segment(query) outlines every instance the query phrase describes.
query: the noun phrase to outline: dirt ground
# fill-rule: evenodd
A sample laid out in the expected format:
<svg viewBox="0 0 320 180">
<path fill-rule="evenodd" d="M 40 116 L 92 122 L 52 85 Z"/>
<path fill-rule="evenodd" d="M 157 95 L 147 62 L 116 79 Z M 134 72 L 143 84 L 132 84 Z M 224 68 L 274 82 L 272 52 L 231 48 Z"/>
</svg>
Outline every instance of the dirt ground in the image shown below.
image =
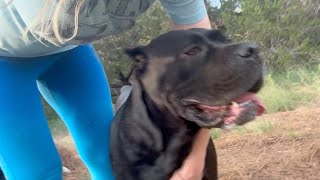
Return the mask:
<svg viewBox="0 0 320 180">
<path fill-rule="evenodd" d="M 283 112 L 265 115 L 253 122 L 240 128 L 230 131 L 219 131 L 218 137 L 214 140 L 217 149 L 219 166 L 219 179 L 224 180 L 289 180 L 296 179 L 313 180 L 320 179 L 320 103 L 298 108 L 293 111 Z M 70 136 L 66 136 L 57 139 L 56 142 L 63 160 L 63 164 L 72 171 L 64 175 L 66 180 L 85 180 L 90 179 L 86 169 L 79 159 L 72 143 Z"/>
</svg>

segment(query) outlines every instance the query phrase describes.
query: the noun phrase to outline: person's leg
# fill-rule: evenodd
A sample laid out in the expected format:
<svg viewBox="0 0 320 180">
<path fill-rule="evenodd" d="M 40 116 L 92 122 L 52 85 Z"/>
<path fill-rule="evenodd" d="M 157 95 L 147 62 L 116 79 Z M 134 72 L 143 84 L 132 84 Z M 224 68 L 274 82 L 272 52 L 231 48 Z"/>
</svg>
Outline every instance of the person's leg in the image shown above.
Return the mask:
<svg viewBox="0 0 320 180">
<path fill-rule="evenodd" d="M 75 143 L 80 156 L 88 168 L 93 180 L 106 180 L 113 179 L 111 171 L 111 165 L 109 157 L 109 130 L 113 116 L 112 103 L 108 83 L 102 66 L 92 46 L 85 45 L 59 55 L 59 60 L 48 69 L 39 77 L 38 86 L 42 94 L 47 101 L 55 110 L 64 121 L 67 127 L 70 131 Z"/>
<path fill-rule="evenodd" d="M 36 82 L 36 76 L 35 72 L 36 66 L 26 60 L 20 63 L 2 58 L 0 58 L 0 166 L 8 180 L 58 180 L 62 179 L 61 161 L 53 141 L 45 116 Z"/>
</svg>

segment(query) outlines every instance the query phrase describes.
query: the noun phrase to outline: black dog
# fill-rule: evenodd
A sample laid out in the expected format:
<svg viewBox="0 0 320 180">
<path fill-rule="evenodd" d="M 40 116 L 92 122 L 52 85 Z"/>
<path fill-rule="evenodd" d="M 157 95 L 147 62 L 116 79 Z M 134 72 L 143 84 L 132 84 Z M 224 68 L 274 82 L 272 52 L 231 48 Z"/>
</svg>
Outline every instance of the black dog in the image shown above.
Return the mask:
<svg viewBox="0 0 320 180">
<path fill-rule="evenodd" d="M 111 128 L 111 159 L 114 175 L 117 180 L 167 180 L 172 176 L 174 171 L 179 168 L 190 151 L 195 135 L 201 128 L 225 128 L 235 124 L 243 124 L 255 118 L 255 116 L 263 113 L 264 107 L 255 94 L 261 88 L 263 81 L 262 62 L 258 55 L 257 48 L 252 44 L 238 44 L 232 43 L 221 33 L 215 30 L 194 29 L 174 31 L 164 34 L 152 41 L 149 45 L 125 50 L 135 62 L 133 89 L 127 100 L 120 108 L 116 114 Z M 211 140 L 210 142 L 207 157 L 205 179 L 217 179 L 216 153 Z"/>
<path fill-rule="evenodd" d="M 0 180 L 5 180 L 5 178 L 3 173 L 0 167 Z"/>
</svg>

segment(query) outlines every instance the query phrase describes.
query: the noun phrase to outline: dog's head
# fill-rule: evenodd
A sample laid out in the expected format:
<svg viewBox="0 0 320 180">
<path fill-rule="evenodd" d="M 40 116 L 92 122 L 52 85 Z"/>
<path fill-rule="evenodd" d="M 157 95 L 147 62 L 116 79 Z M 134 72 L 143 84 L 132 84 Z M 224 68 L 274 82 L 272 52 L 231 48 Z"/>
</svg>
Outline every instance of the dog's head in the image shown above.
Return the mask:
<svg viewBox="0 0 320 180">
<path fill-rule="evenodd" d="M 253 44 L 247 43 L 238 44 L 230 42 L 219 30 L 192 29 L 190 30 L 179 30 L 166 33 L 153 40 L 149 45 L 127 49 L 126 52 L 131 58 L 135 60 L 136 68 L 135 73 L 137 79 L 144 88 L 143 88 L 157 106 L 167 108 L 174 114 L 186 120 L 194 122 L 201 127 L 217 127 L 221 128 L 236 124 L 243 124 L 254 119 L 256 115 L 262 114 L 264 110 L 264 106 L 256 95 L 263 83 L 263 65 L 258 53 L 257 47 Z"/>
</svg>

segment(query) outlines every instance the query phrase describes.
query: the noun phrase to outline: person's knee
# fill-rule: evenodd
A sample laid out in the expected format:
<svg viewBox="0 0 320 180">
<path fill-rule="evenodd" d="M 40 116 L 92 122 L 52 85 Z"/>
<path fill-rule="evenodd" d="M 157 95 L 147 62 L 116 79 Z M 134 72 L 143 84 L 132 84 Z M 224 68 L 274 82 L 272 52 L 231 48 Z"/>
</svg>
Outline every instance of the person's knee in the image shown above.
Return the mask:
<svg viewBox="0 0 320 180">
<path fill-rule="evenodd" d="M 109 147 L 107 143 L 108 141 L 104 138 L 102 138 L 98 143 L 97 140 L 90 141 L 84 144 L 81 144 L 81 147 L 79 147 L 79 154 L 84 163 L 89 166 L 94 165 L 105 165 L 109 160 Z M 104 140 L 104 144 L 103 142 Z"/>
<path fill-rule="evenodd" d="M 38 172 L 33 172 L 35 173 L 34 177 L 39 177 L 39 179 L 54 180 L 62 180 L 62 163 L 59 155 L 49 155 L 51 156 L 50 160 L 49 157 L 44 163 L 43 161 L 42 167 L 38 167 Z M 34 170 L 37 171 L 37 169 Z M 32 164 L 31 162 L 30 164 Z"/>
<path fill-rule="evenodd" d="M 93 180 L 94 179 L 111 179 L 112 174 L 111 173 L 111 165 L 109 155 L 109 140 L 103 137 L 98 137 L 94 140 L 83 143 L 77 145 L 79 154 L 81 159 L 85 165 L 88 169 Z"/>
<path fill-rule="evenodd" d="M 62 180 L 62 163 L 59 156 L 57 155 L 50 155 L 50 158 L 43 160 L 36 160 L 35 158 L 34 162 L 28 162 L 29 166 L 24 168 L 23 169 L 19 168 L 20 164 L 14 165 L 12 163 L 8 162 L 11 166 L 7 165 L 9 164 L 4 164 L 3 172 L 6 179 L 36 179 L 57 180 Z M 1 180 L 1 175 L 0 178 Z"/>
<path fill-rule="evenodd" d="M 35 178 L 33 179 L 37 179 L 56 180 L 62 180 L 62 174 L 63 176 L 62 169 L 62 163 L 60 157 L 57 155 L 54 156 L 56 157 L 52 157 L 51 155 L 51 159 L 47 159 L 42 165 L 42 167 L 38 167 L 37 169 L 34 169 L 34 175 L 32 175 L 30 176 Z M 32 163 L 29 164 L 32 165 Z M 37 177 L 39 178 L 36 178 Z"/>
<path fill-rule="evenodd" d="M 62 180 L 63 178 L 62 179 L 63 174 L 62 173 L 62 164 L 60 163 L 61 164 L 57 164 L 56 167 L 54 167 L 48 170 L 46 173 L 45 177 L 42 179 L 51 180 Z"/>
</svg>

